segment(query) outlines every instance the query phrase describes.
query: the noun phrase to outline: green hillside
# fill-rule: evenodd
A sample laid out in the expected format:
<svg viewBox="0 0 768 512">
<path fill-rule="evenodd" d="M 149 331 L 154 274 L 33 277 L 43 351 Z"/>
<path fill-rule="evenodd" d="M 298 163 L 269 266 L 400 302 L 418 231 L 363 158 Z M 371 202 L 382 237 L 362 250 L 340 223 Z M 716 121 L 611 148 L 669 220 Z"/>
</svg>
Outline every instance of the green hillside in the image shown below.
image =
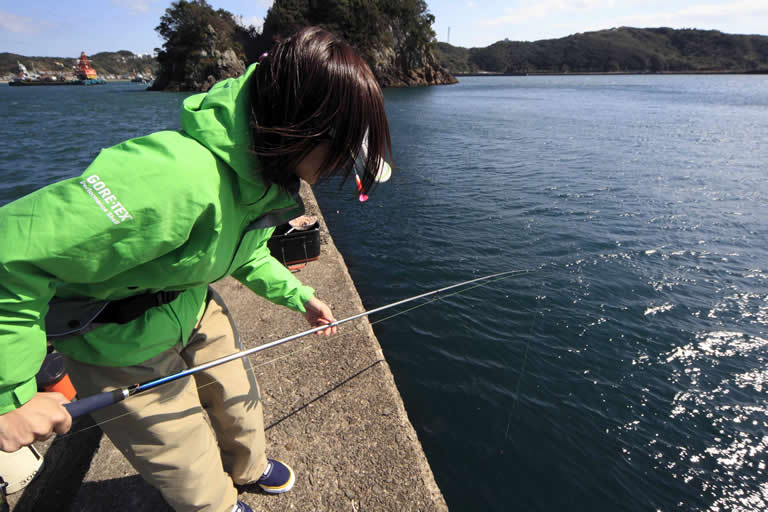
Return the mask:
<svg viewBox="0 0 768 512">
<path fill-rule="evenodd" d="M 504 73 L 535 72 L 702 72 L 768 72 L 768 36 L 756 35 L 732 35 L 713 30 L 657 28 L 642 29 L 624 27 L 620 28 L 582 33 L 558 39 L 543 40 L 532 42 L 500 41 L 485 48 L 462 48 L 443 43 L 437 43 L 441 64 L 453 73 L 472 73 L 481 72 Z"/>
</svg>

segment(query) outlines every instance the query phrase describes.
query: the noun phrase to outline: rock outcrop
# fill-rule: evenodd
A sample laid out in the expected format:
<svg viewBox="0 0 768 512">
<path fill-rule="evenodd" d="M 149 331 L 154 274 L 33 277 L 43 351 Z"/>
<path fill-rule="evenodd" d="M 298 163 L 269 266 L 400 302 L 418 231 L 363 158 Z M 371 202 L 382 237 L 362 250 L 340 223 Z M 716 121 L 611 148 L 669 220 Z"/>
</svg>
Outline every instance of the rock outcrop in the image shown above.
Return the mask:
<svg viewBox="0 0 768 512">
<path fill-rule="evenodd" d="M 392 47 L 384 48 L 371 53 L 369 64 L 382 87 L 407 87 L 456 84 L 458 80 L 439 64 L 430 48 L 426 48 L 419 51 L 404 51 Z"/>
<path fill-rule="evenodd" d="M 403 87 L 441 85 L 457 83 L 456 78 L 441 66 L 436 55 L 437 49 L 434 43 L 421 39 L 415 38 L 401 27 L 400 20 L 393 19 L 384 34 L 378 38 L 379 43 L 375 50 L 368 52 L 369 63 L 380 84 L 384 87 Z M 391 45 L 384 46 L 383 42 L 391 42 Z"/>
<path fill-rule="evenodd" d="M 243 60 L 238 57 L 232 49 L 228 49 L 223 54 L 217 51 L 215 55 L 216 61 L 212 74 L 208 74 L 205 80 L 201 85 L 200 90 L 205 91 L 209 90 L 216 82 L 229 77 L 236 77 L 242 74 L 245 70 L 245 64 Z"/>
<path fill-rule="evenodd" d="M 203 10 L 202 14 L 207 14 L 210 22 L 197 25 L 192 28 L 169 33 L 170 37 L 163 51 L 158 54 L 158 60 L 160 64 L 160 71 L 150 90 L 185 91 L 207 91 L 217 82 L 226 78 L 240 76 L 245 70 L 245 59 L 242 47 L 236 39 L 237 29 L 234 22 L 229 17 L 218 12 L 205 12 L 206 7 L 211 10 L 210 6 L 195 6 Z M 195 25 L 188 20 L 189 25 Z M 190 35 L 192 29 L 195 33 Z"/>
<path fill-rule="evenodd" d="M 245 70 L 245 62 L 232 49 L 228 49 L 223 52 L 214 49 L 210 55 L 205 51 L 190 54 L 184 64 L 185 74 L 183 80 L 164 80 L 162 75 L 156 79 L 150 90 L 183 91 L 207 91 L 217 82 L 226 78 L 240 76 Z"/>
</svg>

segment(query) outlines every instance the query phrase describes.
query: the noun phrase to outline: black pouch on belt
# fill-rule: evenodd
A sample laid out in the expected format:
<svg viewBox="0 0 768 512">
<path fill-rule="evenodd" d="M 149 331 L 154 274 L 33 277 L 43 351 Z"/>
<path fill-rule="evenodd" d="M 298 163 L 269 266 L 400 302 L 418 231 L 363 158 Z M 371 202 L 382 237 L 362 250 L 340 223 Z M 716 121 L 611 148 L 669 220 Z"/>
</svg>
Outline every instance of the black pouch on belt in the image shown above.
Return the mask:
<svg viewBox="0 0 768 512">
<path fill-rule="evenodd" d="M 49 310 L 45 319 L 47 339 L 57 339 L 84 334 L 101 324 L 110 323 L 125 324 L 141 316 L 148 310 L 171 302 L 177 298 L 183 291 L 162 291 L 153 293 L 148 293 L 122 299 L 111 301 L 98 300 L 89 298 L 54 298 L 49 304 Z"/>
</svg>

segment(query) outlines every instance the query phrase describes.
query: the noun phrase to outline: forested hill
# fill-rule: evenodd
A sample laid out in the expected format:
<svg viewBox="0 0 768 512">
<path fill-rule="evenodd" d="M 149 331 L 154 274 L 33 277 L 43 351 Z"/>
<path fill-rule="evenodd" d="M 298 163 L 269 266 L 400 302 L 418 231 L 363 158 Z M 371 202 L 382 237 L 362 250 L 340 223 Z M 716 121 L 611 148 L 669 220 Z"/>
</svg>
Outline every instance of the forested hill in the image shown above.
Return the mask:
<svg viewBox="0 0 768 512">
<path fill-rule="evenodd" d="M 216 81 L 242 73 L 245 65 L 256 60 L 261 53 L 272 46 L 276 38 L 287 37 L 303 26 L 319 25 L 341 36 L 357 49 L 370 65 L 380 83 L 386 86 L 426 85 L 456 82 L 454 78 L 439 66 L 436 55 L 435 32 L 431 29 L 435 18 L 428 10 L 425 0 L 275 0 L 266 14 L 262 34 L 253 27 L 242 28 L 230 12 L 215 8 L 205 0 L 176 0 L 167 8 L 156 29 L 165 42 L 158 54 L 160 70 L 153 88 L 168 90 L 206 90 Z"/>
<path fill-rule="evenodd" d="M 705 72 L 768 72 L 768 36 L 756 35 L 732 35 L 713 30 L 654 28 L 643 29 L 624 27 L 622 28 L 581 33 L 558 39 L 542 40 L 534 42 L 500 41 L 488 47 L 468 49 L 438 42 L 438 52 L 441 64 L 451 73 L 473 73 L 482 72 L 505 73 L 548 72 L 684 72 L 688 71 Z"/>
</svg>

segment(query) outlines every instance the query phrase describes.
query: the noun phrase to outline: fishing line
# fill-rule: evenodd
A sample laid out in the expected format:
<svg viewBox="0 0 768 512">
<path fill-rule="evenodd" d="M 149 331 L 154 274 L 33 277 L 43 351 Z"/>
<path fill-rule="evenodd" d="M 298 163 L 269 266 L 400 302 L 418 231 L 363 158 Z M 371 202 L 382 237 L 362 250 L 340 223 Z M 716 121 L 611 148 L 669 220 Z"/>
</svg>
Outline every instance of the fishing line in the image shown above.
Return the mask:
<svg viewBox="0 0 768 512">
<path fill-rule="evenodd" d="M 507 441 L 509 429 L 511 422 L 512 414 L 516 409 L 519 399 L 520 388 L 527 361 L 532 338 L 532 334 L 539 316 L 535 314 L 528 335 L 528 339 L 526 343 L 523 359 L 518 375 L 515 392 L 515 398 L 508 414 L 508 420 L 504 436 Z"/>
<path fill-rule="evenodd" d="M 390 320 L 396 317 L 431 304 L 436 301 L 463 294 L 476 288 L 485 287 L 500 281 L 522 274 L 533 272 L 529 270 L 520 270 L 505 272 L 486 277 L 486 281 L 474 285 L 445 295 L 439 295 L 427 301 L 370 323 L 371 326 L 386 321 Z M 275 358 L 255 366 L 251 365 L 244 370 L 251 373 L 255 378 L 255 369 L 274 363 L 282 359 L 301 353 L 314 347 L 314 343 L 306 347 Z M 71 432 L 58 436 L 58 438 L 63 438 L 75 435 L 129 415 L 132 413 L 124 413 L 76 431 Z M 340 340 L 354 333 L 345 333 L 335 337 L 335 340 Z M 215 382 L 198 385 L 197 390 L 203 389 L 207 386 L 215 383 Z M 125 399 L 130 399 L 130 396 Z"/>
<path fill-rule="evenodd" d="M 73 417 L 77 417 L 129 398 L 138 393 L 215 366 L 238 360 L 255 353 L 310 334 L 321 331 L 331 326 L 338 325 L 416 300 L 434 295 L 432 299 L 370 323 L 374 325 L 383 322 L 441 300 L 466 293 L 474 289 L 487 286 L 512 277 L 531 273 L 533 270 L 512 270 L 498 273 L 466 281 L 414 296 L 363 312 L 332 323 L 311 329 L 304 332 L 246 350 L 241 351 L 163 378 L 98 394 L 64 405 L 69 410 L 74 408 L 74 412 L 70 411 Z M 128 415 L 127 413 L 103 421 L 74 432 L 70 432 L 59 437 L 63 438 L 78 434 Z M 310 345 L 305 348 L 260 364 L 256 369 L 281 359 L 307 350 L 314 345 Z M 255 376 L 255 367 L 245 369 Z M 454 288 L 462 288 L 449 294 L 443 293 Z M 336 338 L 338 340 L 353 333 L 346 333 Z M 86 408 L 76 409 L 78 403 Z M 204 383 L 198 390 L 208 385 Z"/>
<path fill-rule="evenodd" d="M 439 300 L 443 300 L 452 296 L 459 295 L 480 287 L 484 287 L 499 281 L 512 277 L 512 274 L 494 279 L 484 283 L 475 285 L 462 290 L 441 296 L 438 296 L 421 304 L 419 304 L 384 318 L 371 322 L 371 326 L 412 311 L 421 308 Z M 529 273 L 534 271 L 522 270 L 520 271 L 514 271 L 512 272 Z"/>
</svg>

